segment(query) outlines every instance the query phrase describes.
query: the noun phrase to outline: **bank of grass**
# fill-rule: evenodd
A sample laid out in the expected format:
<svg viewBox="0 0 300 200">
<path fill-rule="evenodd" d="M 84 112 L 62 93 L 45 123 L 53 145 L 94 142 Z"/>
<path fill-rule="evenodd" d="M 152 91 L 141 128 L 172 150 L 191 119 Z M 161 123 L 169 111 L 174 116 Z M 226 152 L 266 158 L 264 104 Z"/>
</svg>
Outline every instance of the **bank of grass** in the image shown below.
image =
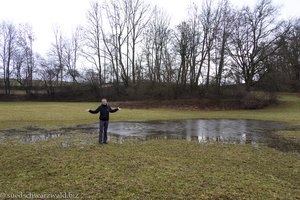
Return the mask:
<svg viewBox="0 0 300 200">
<path fill-rule="evenodd" d="M 0 129 L 13 128 L 19 128 L 25 126 L 56 127 L 90 123 L 96 122 L 98 117 L 97 115 L 92 116 L 92 115 L 84 111 L 88 108 L 96 108 L 99 103 L 72 103 L 50 102 L 0 102 Z M 272 106 L 261 110 L 237 110 L 215 111 L 190 111 L 178 109 L 127 109 L 125 108 L 119 112 L 111 115 L 111 121 L 137 121 L 160 120 L 185 119 L 198 118 L 216 118 L 239 119 L 254 119 L 265 120 L 282 121 L 294 124 L 300 124 L 300 97 L 292 94 L 279 95 L 279 105 Z"/>
<path fill-rule="evenodd" d="M 293 153 L 283 153 L 274 149 L 261 146 L 224 144 L 216 143 L 199 144 L 183 141 L 151 141 L 141 144 L 112 144 L 100 146 L 96 144 L 82 146 L 60 147 L 60 138 L 44 142 L 38 142 L 31 144 L 14 145 L 9 143 L 0 145 L 0 158 L 1 162 L 0 169 L 0 191 L 8 194 L 24 192 L 33 192 L 37 194 L 64 192 L 78 193 L 81 199 L 210 199 L 300 199 L 300 194 L 300 155 Z"/>
<path fill-rule="evenodd" d="M 284 139 L 291 140 L 293 142 L 299 143 L 300 145 L 300 131 L 298 130 L 291 130 L 287 131 L 279 131 L 275 133 L 281 137 L 286 138 Z"/>
</svg>

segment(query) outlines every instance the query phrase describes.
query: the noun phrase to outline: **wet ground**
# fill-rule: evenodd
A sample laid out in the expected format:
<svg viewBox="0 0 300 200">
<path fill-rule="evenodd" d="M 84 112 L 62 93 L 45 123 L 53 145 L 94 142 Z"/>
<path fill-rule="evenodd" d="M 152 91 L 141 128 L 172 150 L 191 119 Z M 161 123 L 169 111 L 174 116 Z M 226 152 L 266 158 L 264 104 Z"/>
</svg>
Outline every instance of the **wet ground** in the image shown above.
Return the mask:
<svg viewBox="0 0 300 200">
<path fill-rule="evenodd" d="M 212 141 L 228 143 L 236 143 L 243 144 L 248 143 L 256 145 L 261 143 L 266 144 L 275 148 L 287 151 L 295 151 L 300 152 L 300 148 L 299 144 L 286 140 L 274 134 L 275 131 L 286 130 L 290 130 L 300 128 L 289 125 L 285 123 L 265 121 L 247 120 L 194 119 L 192 120 L 165 121 L 139 122 L 110 122 L 109 127 L 109 138 L 110 142 L 118 143 L 131 142 L 141 142 L 156 139 L 178 139 L 199 142 L 199 143 Z M 95 143 L 97 139 L 99 124 L 81 125 L 73 127 L 62 128 L 53 130 L 49 130 L 32 127 L 26 127 L 21 130 L 17 130 L 13 129 L 0 131 L 0 142 L 11 140 L 24 143 L 46 140 L 53 138 L 76 138 L 80 133 L 80 139 L 77 141 L 81 144 Z M 65 141 L 60 144 L 66 146 L 73 145 Z"/>
</svg>

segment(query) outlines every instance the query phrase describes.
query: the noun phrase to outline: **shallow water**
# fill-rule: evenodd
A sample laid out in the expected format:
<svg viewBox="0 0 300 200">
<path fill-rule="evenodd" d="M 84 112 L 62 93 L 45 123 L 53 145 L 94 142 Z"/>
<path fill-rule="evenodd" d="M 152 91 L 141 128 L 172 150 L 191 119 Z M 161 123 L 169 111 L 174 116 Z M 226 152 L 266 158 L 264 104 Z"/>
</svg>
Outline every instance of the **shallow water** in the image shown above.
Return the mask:
<svg viewBox="0 0 300 200">
<path fill-rule="evenodd" d="M 296 128 L 285 123 L 268 121 L 246 120 L 209 119 L 193 119 L 191 120 L 162 121 L 142 122 L 110 122 L 108 133 L 110 142 L 120 143 L 129 142 L 139 142 L 156 139 L 178 139 L 182 140 L 195 141 L 199 143 L 213 141 L 228 143 L 239 143 L 243 144 L 248 143 L 254 144 L 265 143 L 277 148 L 289 149 L 299 151 L 299 144 L 294 144 L 279 137 L 271 132 L 282 130 L 294 129 Z M 64 128 L 53 130 L 47 130 L 30 127 L 19 132 L 16 130 L 9 130 L 5 131 L 0 134 L 0 142 L 1 142 L 11 139 L 17 139 L 23 143 L 47 140 L 53 138 L 57 138 L 61 137 L 68 138 L 78 138 L 80 134 L 88 134 L 88 137 L 82 136 L 81 135 L 80 144 L 89 144 L 93 141 L 97 142 L 97 139 L 99 124 L 81 125 L 73 127 Z M 68 142 L 64 141 L 62 146 L 67 146 Z"/>
<path fill-rule="evenodd" d="M 159 139 L 177 139 L 194 140 L 199 142 L 212 141 L 226 142 L 243 143 L 250 143 L 263 142 L 270 139 L 270 132 L 289 128 L 290 126 L 285 123 L 273 122 L 267 121 L 245 120 L 203 119 L 194 119 L 192 120 L 164 121 L 146 122 L 111 122 L 109 125 L 109 130 L 108 132 L 112 139 L 115 138 L 121 142 L 129 138 L 136 138 L 140 140 Z M 99 124 L 95 124 L 93 125 L 80 126 L 79 128 L 89 129 L 97 131 Z"/>
</svg>

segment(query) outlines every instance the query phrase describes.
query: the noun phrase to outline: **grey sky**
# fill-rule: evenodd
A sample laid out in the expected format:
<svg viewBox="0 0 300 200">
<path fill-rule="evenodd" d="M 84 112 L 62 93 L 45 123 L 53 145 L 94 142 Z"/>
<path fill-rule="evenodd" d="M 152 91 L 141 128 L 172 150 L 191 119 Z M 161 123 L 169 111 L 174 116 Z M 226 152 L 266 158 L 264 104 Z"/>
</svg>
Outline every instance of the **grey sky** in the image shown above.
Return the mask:
<svg viewBox="0 0 300 200">
<path fill-rule="evenodd" d="M 0 21 L 5 20 L 11 21 L 15 23 L 22 23 L 26 22 L 32 25 L 36 38 L 34 45 L 35 51 L 44 54 L 47 52 L 53 39 L 53 27 L 57 25 L 60 26 L 65 34 L 70 34 L 77 25 L 85 23 L 85 16 L 90 4 L 90 0 L 0 0 Z M 160 6 L 165 9 L 172 19 L 172 24 L 175 24 L 184 19 L 187 13 L 186 11 L 188 6 L 191 2 L 195 2 L 201 6 L 202 0 L 157 0 L 148 0 L 151 4 Z M 281 17 L 286 19 L 296 17 L 300 17 L 299 11 L 300 5 L 300 0 L 273 0 L 274 4 L 281 7 Z M 245 5 L 253 5 L 257 0 L 229 0 L 234 6 L 241 7 Z"/>
</svg>

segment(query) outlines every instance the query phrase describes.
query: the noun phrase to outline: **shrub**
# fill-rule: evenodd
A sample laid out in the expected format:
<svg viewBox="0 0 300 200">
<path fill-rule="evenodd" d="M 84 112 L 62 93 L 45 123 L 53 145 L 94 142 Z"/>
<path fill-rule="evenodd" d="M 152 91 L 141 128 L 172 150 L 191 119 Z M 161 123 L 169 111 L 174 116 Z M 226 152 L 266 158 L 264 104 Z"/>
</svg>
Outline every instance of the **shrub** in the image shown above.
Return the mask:
<svg viewBox="0 0 300 200">
<path fill-rule="evenodd" d="M 259 109 L 276 103 L 277 101 L 276 95 L 274 93 L 262 92 L 256 92 L 252 91 L 252 92 L 247 93 L 242 100 L 242 104 L 243 108 L 248 109 Z"/>
</svg>

